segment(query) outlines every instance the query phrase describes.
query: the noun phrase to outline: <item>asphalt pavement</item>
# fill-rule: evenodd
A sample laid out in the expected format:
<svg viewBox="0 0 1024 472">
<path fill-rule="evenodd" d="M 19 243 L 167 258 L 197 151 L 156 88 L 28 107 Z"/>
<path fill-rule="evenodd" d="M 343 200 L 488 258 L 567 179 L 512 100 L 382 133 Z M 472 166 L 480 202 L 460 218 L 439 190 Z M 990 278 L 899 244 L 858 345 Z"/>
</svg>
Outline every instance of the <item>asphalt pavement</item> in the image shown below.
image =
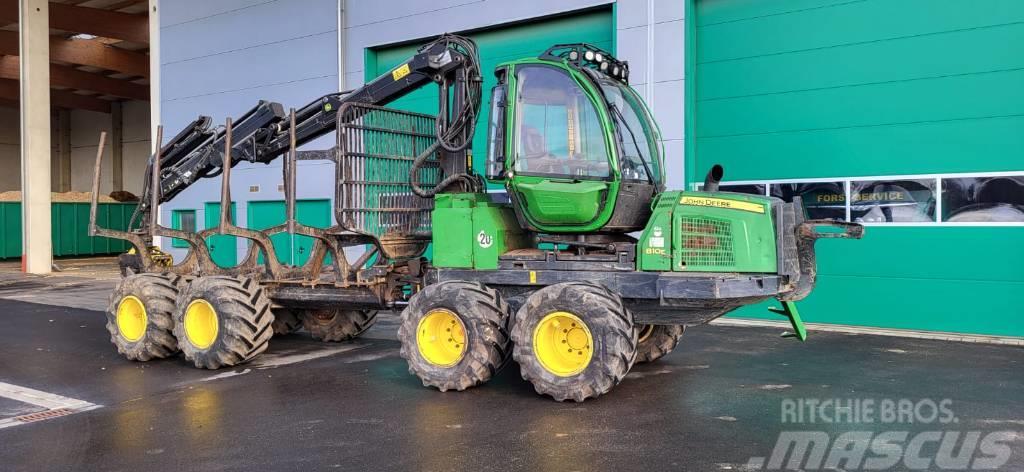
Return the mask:
<svg viewBox="0 0 1024 472">
<path fill-rule="evenodd" d="M 486 385 L 462 392 L 440 392 L 422 387 L 398 355 L 398 343 L 390 338 L 395 319 L 387 316 L 369 337 L 351 343 L 324 344 L 299 333 L 272 339 L 271 348 L 253 363 L 219 371 L 197 370 L 180 357 L 138 364 L 121 359 L 110 344 L 101 311 L 0 299 L 0 471 L 74 470 L 211 470 L 761 470 L 770 467 L 779 437 L 789 431 L 820 430 L 831 439 L 844 432 L 864 430 L 868 435 L 905 430 L 913 437 L 927 431 L 1006 432 L 997 439 L 1011 452 L 1001 469 L 1024 471 L 1024 348 L 831 333 L 813 333 L 806 343 L 782 338 L 771 328 L 709 326 L 688 330 L 679 349 L 656 363 L 638 365 L 610 394 L 582 403 L 559 403 L 535 394 L 513 362 Z M 883 422 L 797 422 L 787 417 L 786 404 L 811 399 L 942 402 L 955 414 L 955 422 Z M 926 448 L 927 470 L 939 467 Z M 912 469 L 902 461 L 893 470 Z"/>
</svg>

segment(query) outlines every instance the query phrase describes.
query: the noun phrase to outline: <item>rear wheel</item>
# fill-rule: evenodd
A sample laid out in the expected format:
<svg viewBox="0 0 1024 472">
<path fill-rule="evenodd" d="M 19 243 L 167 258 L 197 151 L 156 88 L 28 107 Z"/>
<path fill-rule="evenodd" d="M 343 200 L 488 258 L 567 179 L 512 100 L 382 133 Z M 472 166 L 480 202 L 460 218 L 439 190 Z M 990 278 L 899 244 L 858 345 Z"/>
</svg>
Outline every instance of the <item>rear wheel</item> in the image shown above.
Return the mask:
<svg viewBox="0 0 1024 472">
<path fill-rule="evenodd" d="M 684 326 L 680 325 L 643 325 L 639 327 L 638 339 L 637 356 L 636 362 L 641 363 L 652 362 L 670 353 L 678 344 L 684 332 Z"/>
<path fill-rule="evenodd" d="M 344 341 L 354 339 L 372 326 L 376 320 L 377 311 L 372 310 L 315 309 L 317 310 L 305 310 L 298 313 L 304 328 L 311 334 L 314 339 L 331 342 Z"/>
<path fill-rule="evenodd" d="M 402 313 L 398 335 L 401 342 L 401 356 L 407 360 L 410 372 L 420 378 L 424 386 L 435 387 L 442 391 L 466 389 L 487 382 L 507 362 L 510 346 L 508 324 L 511 310 L 498 292 L 481 284 L 461 281 L 446 281 L 427 287 L 415 295 Z"/>
<path fill-rule="evenodd" d="M 173 274 L 159 274 L 145 273 L 131 275 L 121 280 L 111 295 L 107 313 L 106 327 L 111 336 L 111 341 L 117 348 L 119 353 L 131 360 L 142 361 L 172 356 L 178 352 L 178 345 L 173 333 L 173 315 L 181 277 Z"/>
<path fill-rule="evenodd" d="M 210 276 L 195 279 L 179 294 L 174 320 L 174 334 L 186 358 L 198 367 L 212 369 L 244 363 L 266 350 L 273 333 L 272 325 L 274 317 L 270 309 L 270 301 L 261 285 L 255 280 L 244 277 Z"/>
<path fill-rule="evenodd" d="M 621 298 L 604 287 L 596 284 L 568 282 L 542 288 L 531 295 L 517 313 L 511 334 L 514 346 L 513 357 L 519 363 L 522 377 L 533 384 L 538 393 L 550 396 L 559 401 L 570 399 L 578 402 L 607 393 L 625 377 L 634 362 L 637 350 L 637 335 L 631 314 L 623 305 Z"/>
</svg>

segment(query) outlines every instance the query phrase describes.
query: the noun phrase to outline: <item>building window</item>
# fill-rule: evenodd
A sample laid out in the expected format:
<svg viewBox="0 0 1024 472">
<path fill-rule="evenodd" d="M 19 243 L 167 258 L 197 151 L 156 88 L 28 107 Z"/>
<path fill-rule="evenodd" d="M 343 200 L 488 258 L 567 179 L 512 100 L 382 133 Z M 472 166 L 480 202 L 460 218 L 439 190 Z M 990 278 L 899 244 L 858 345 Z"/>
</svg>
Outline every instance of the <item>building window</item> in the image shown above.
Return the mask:
<svg viewBox="0 0 1024 472">
<path fill-rule="evenodd" d="M 833 181 L 831 182 L 787 183 L 769 184 L 770 195 L 780 198 L 786 202 L 793 202 L 795 197 L 801 197 L 803 206 L 805 219 L 830 219 L 840 221 L 845 221 L 847 217 L 846 206 L 846 196 L 845 185 L 843 181 Z"/>
<path fill-rule="evenodd" d="M 183 210 L 172 210 L 172 228 L 178 230 L 189 232 L 196 232 L 196 210 L 186 209 Z M 188 243 L 184 240 L 176 238 L 172 238 L 172 247 L 185 248 L 189 247 Z"/>
<path fill-rule="evenodd" d="M 720 191 L 746 194 L 764 196 L 766 195 L 767 184 L 730 184 L 722 183 L 719 187 Z M 702 189 L 703 184 L 701 184 Z"/>
<path fill-rule="evenodd" d="M 798 196 L 802 201 L 805 219 L 829 219 L 875 225 L 881 224 L 940 225 L 955 223 L 963 225 L 984 225 L 988 223 L 999 225 L 1024 226 L 1024 172 L 1007 172 L 889 176 L 869 178 L 845 177 L 799 180 L 722 182 L 720 186 L 721 191 L 758 195 L 770 195 L 791 203 Z M 700 191 L 704 185 L 696 182 L 695 188 Z"/>
<path fill-rule="evenodd" d="M 995 176 L 983 177 L 942 178 L 942 218 L 944 222 L 961 223 L 1002 222 L 1024 222 L 1024 176 Z"/>
<path fill-rule="evenodd" d="M 852 221 L 859 223 L 919 222 L 936 222 L 936 179 L 914 179 L 912 180 L 866 180 L 850 182 L 850 213 Z"/>
</svg>

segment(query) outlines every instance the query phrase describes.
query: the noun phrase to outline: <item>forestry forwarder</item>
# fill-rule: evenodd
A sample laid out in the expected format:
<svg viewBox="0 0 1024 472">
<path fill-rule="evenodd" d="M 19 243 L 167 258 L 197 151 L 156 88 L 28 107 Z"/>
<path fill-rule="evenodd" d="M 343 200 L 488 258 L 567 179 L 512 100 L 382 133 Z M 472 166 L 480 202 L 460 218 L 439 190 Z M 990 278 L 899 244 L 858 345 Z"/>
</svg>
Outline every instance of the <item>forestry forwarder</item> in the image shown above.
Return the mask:
<svg viewBox="0 0 1024 472">
<path fill-rule="evenodd" d="M 303 326 L 319 339 L 342 340 L 356 337 L 374 321 L 376 311 L 404 307 L 399 332 L 401 354 L 426 386 L 459 390 L 485 383 L 512 358 L 539 393 L 578 401 L 604 394 L 624 378 L 634 362 L 654 361 L 676 347 L 685 326 L 704 324 L 740 306 L 776 297 L 801 341 L 806 334 L 793 302 L 806 296 L 815 285 L 815 240 L 823 237 L 860 238 L 860 225 L 828 221 L 804 221 L 799 202 L 718 191 L 722 168 L 714 165 L 701 192 L 665 191 L 663 153 L 658 128 L 642 99 L 628 85 L 629 65 L 588 44 L 555 45 L 539 56 L 498 64 L 491 99 L 486 166 L 482 176 L 472 168 L 469 152 L 481 101 L 481 76 L 475 43 L 465 38 L 446 34 L 397 67 L 356 90 L 328 95 L 287 115 L 278 103 L 262 102 L 233 123 L 211 129 L 209 117 L 200 117 L 150 158 L 143 201 L 137 214 L 141 228 L 125 232 L 97 227 L 93 210 L 91 234 L 129 240 L 136 250 L 120 260 L 126 276 L 112 294 L 107 325 L 120 354 L 141 361 L 182 353 L 198 367 L 214 369 L 246 362 L 266 349 L 270 336 Z M 268 162 L 284 156 L 285 223 L 259 232 L 235 226 L 231 220 L 230 171 L 238 162 Z M 159 226 L 155 209 L 200 178 L 222 176 L 220 225 L 195 233 Z M 296 164 L 298 160 L 332 160 L 336 170 L 333 228 L 313 228 L 295 221 Z M 250 241 L 248 256 L 236 267 L 220 267 L 212 261 L 205 239 L 222 233 Z M 275 256 L 272 235 L 307 235 L 315 240 L 310 259 L 302 266 L 283 265 Z M 431 82 L 440 88 L 436 117 L 381 107 Z M 171 268 L 153 259 L 151 245 L 156 236 L 181 239 L 191 247 L 187 256 Z M 329 150 L 297 151 L 298 146 L 335 130 L 338 144 Z M 99 179 L 101 149 L 97 156 L 93 196 Z M 487 182 L 504 187 L 505 192 L 487 191 Z"/>
</svg>

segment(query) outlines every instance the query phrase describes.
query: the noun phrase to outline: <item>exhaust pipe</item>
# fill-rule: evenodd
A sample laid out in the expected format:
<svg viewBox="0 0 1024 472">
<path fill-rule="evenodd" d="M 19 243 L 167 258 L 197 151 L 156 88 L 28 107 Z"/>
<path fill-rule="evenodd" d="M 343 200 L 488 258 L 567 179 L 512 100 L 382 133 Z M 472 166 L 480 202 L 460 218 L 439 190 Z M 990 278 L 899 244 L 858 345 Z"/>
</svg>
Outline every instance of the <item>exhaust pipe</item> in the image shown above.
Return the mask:
<svg viewBox="0 0 1024 472">
<path fill-rule="evenodd" d="M 703 187 L 703 192 L 715 192 L 719 190 L 719 184 L 724 174 L 724 170 L 721 165 L 715 164 L 709 171 L 705 179 Z"/>
</svg>

